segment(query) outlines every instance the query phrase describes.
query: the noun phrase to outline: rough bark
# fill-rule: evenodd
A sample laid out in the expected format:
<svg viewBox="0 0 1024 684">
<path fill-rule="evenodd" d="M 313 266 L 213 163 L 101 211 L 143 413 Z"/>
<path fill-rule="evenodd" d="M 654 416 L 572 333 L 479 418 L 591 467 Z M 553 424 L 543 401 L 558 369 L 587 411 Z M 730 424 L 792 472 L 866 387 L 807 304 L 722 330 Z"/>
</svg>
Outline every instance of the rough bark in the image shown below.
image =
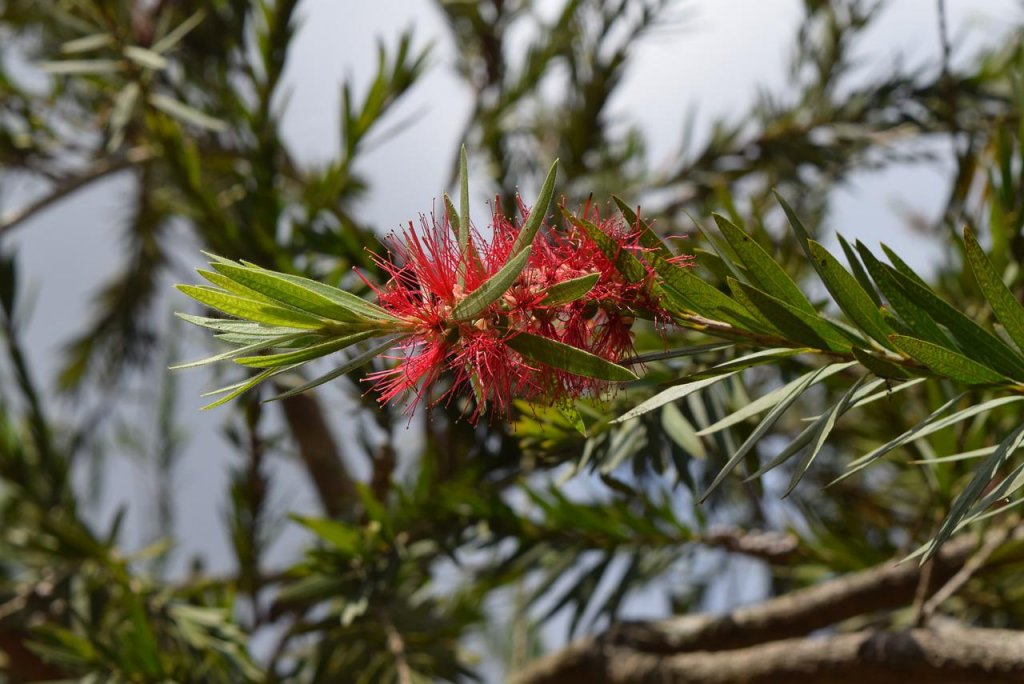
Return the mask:
<svg viewBox="0 0 1024 684">
<path fill-rule="evenodd" d="M 511 681 L 515 684 L 647 684 L 787 684 L 800 681 L 829 682 L 833 684 L 967 684 L 981 682 L 988 684 L 1010 684 L 1024 681 L 1024 632 L 946 626 L 900 632 L 873 631 L 814 638 L 787 639 L 734 650 L 663 655 L 638 652 L 622 647 L 579 644 L 560 654 L 558 658 L 542 661 Z"/>
<path fill-rule="evenodd" d="M 535 662 L 511 680 L 517 684 L 614 684 L 618 682 L 668 682 L 714 684 L 793 682 L 810 675 L 814 681 L 892 683 L 1024 682 L 1024 632 L 978 629 L 947 623 L 901 632 L 866 630 L 820 638 L 806 636 L 854 617 L 910 606 L 922 581 L 927 582 L 926 596 L 958 574 L 978 546 L 977 538 L 967 536 L 948 542 L 932 560 L 928 577 L 916 562 L 889 562 L 721 615 L 681 616 L 659 621 L 622 623 Z M 1023 530 L 1018 527 L 1011 536 L 1019 538 Z"/>
</svg>

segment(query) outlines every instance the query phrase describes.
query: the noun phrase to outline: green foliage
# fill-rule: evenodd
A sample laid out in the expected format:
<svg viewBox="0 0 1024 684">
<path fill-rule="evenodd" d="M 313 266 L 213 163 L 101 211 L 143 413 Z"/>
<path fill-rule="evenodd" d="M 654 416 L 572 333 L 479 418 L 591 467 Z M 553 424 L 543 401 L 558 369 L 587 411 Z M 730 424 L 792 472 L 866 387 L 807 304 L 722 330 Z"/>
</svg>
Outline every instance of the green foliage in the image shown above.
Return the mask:
<svg viewBox="0 0 1024 684">
<path fill-rule="evenodd" d="M 367 366 L 380 371 L 403 334 L 351 270 L 377 282 L 380 226 L 409 218 L 368 216 L 367 150 L 386 140 L 396 109 L 432 64 L 408 31 L 389 36 L 340 88 L 339 146 L 317 167 L 296 158 L 282 137 L 283 76 L 299 27 L 296 1 L 234 0 L 133 3 L 6 1 L 0 14 L 0 178 L 38 183 L 41 199 L 0 214 L 0 578 L 0 670 L 4 681 L 398 682 L 457 681 L 518 669 L 547 648 L 551 622 L 563 617 L 573 635 L 617 621 L 636 595 L 664 597 L 678 615 L 714 608 L 739 555 L 760 558 L 772 596 L 897 557 L 932 555 L 950 538 L 1016 523 L 1024 480 L 1019 413 L 1024 375 L 1022 137 L 1019 32 L 979 56 L 865 75 L 853 72 L 881 3 L 806 2 L 787 86 L 699 132 L 686 127 L 681 149 L 646 137 L 620 87 L 645 36 L 687 20 L 669 1 L 530 3 L 439 2 L 461 87 L 473 99 L 448 165 L 460 200 L 442 200 L 460 246 L 470 233 L 468 157 L 474 157 L 474 186 L 498 193 L 504 211 L 514 211 L 517 187 L 541 188 L 518 254 L 523 255 L 556 197 L 612 199 L 644 247 L 639 257 L 614 251 L 596 223 L 578 221 L 632 281 L 646 281 L 674 319 L 671 325 L 635 324 L 637 355 L 620 366 L 539 340 L 520 339 L 521 353 L 570 372 L 630 382 L 615 395 L 554 406 L 517 405 L 516 425 L 466 423 L 459 400 L 434 406 L 428 421 L 399 416 L 358 383 Z M 67 412 L 35 381 L 23 340 L 27 300 L 8 234 L 30 229 L 36 214 L 117 174 L 131 180 L 120 225 L 121 271 L 104 284 L 62 355 L 61 385 L 79 393 Z M 933 163 L 917 141 L 957 142 L 947 207 L 921 238 L 945 246 L 946 261 L 917 274 L 893 251 L 839 238 L 835 250 L 824 224 L 838 185 L 894 162 Z M 174 534 L 188 542 L 165 497 L 189 477 L 171 468 L 179 426 L 161 358 L 213 339 L 217 346 L 191 364 L 227 386 L 213 393 L 224 438 L 202 463 L 232 463 L 221 503 L 231 568 L 222 576 L 183 556 Z M 158 424 L 131 426 L 160 440 L 135 444 L 136 466 L 157 473 L 164 503 L 158 539 L 139 552 L 128 519 L 148 516 L 136 508 L 99 521 L 81 484 L 90 471 L 123 467 L 110 418 L 159 394 Z M 1017 629 L 1024 625 L 1023 568 L 1013 540 L 995 550 L 993 567 L 971 578 L 941 610 L 971 623 Z M 180 316 L 198 328 L 169 346 L 160 293 L 184 243 L 215 252 L 205 285 L 183 287 L 208 311 Z M 306 473 L 321 510 L 284 520 L 294 495 L 275 474 L 294 463 Z M 737 546 L 763 529 L 792 541 L 783 554 Z M 550 287 L 547 303 L 573 301 L 595 284 L 585 277 Z M 459 313 L 501 296 L 525 255 Z M 280 565 L 267 553 L 280 534 L 306 545 Z M 29 88 L 7 50 L 45 70 Z M 873 614 L 870 625 L 906 625 L 907 610 Z M 330 408 L 341 390 L 346 423 L 332 426 Z M 699 229 L 685 241 L 669 240 L 692 215 Z M 696 256 L 693 268 L 672 259 L 681 252 Z"/>
</svg>

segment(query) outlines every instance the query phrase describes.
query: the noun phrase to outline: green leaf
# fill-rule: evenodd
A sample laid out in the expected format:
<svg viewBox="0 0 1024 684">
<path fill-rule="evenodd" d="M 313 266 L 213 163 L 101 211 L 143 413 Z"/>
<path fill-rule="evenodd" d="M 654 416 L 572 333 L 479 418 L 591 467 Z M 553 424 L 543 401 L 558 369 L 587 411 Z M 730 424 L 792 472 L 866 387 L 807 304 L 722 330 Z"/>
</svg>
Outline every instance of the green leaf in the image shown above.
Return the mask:
<svg viewBox="0 0 1024 684">
<path fill-rule="evenodd" d="M 796 284 L 775 260 L 754 240 L 746 233 L 719 214 L 712 215 L 719 229 L 747 268 L 752 279 L 766 292 L 777 299 L 812 316 L 817 316 L 816 310 Z"/>
<path fill-rule="evenodd" d="M 513 245 L 512 254 L 517 254 L 527 249 L 532 243 L 547 214 L 553 196 L 558 160 L 556 159 L 551 166 L 541 189 L 537 200 L 532 207 L 526 222 Z"/>
<path fill-rule="evenodd" d="M 303 363 L 344 349 L 352 345 L 369 338 L 379 336 L 379 331 L 364 331 L 339 338 L 327 340 L 301 349 L 277 354 L 251 356 L 236 358 L 234 363 L 253 368 L 269 368 L 292 364 Z"/>
<path fill-rule="evenodd" d="M 681 298 L 683 303 L 688 304 L 687 309 L 707 318 L 724 322 L 746 328 L 751 326 L 756 329 L 760 326 L 751 320 L 751 316 L 745 308 L 712 285 L 693 274 L 689 269 L 678 266 L 652 254 L 647 256 L 648 261 L 663 281 L 661 288 L 671 296 L 675 295 Z"/>
<path fill-rule="evenodd" d="M 970 229 L 965 225 L 964 230 L 965 252 L 979 286 L 996 316 L 1019 349 L 1024 350 L 1024 308 L 1007 287 Z"/>
<path fill-rule="evenodd" d="M 674 403 L 668 403 L 662 408 L 661 417 L 661 425 L 666 434 L 681 448 L 695 457 L 702 459 L 706 458 L 706 452 L 698 433 Z"/>
<path fill-rule="evenodd" d="M 794 386 L 782 400 L 774 406 L 725 464 L 699 499 L 700 503 L 705 501 L 721 483 L 736 467 L 765 434 L 801 395 L 811 386 L 816 383 L 825 372 L 838 372 L 854 366 L 856 362 L 848 362 L 840 364 L 832 364 L 810 372 L 804 375 L 801 382 Z"/>
<path fill-rule="evenodd" d="M 962 519 L 991 482 L 1002 465 L 1024 442 L 1024 425 L 1021 425 L 1001 441 L 996 451 L 978 466 L 972 479 L 954 502 L 949 513 L 941 525 L 935 536 L 928 545 L 922 562 L 926 561 L 936 553 L 940 547 L 952 534 Z"/>
<path fill-rule="evenodd" d="M 506 340 L 507 345 L 527 358 L 576 375 L 617 382 L 627 382 L 637 379 L 637 376 L 627 369 L 588 352 L 544 337 L 527 333 L 520 333 Z"/>
<path fill-rule="evenodd" d="M 889 270 L 897 284 L 909 298 L 913 300 L 939 323 L 945 325 L 962 349 L 976 359 L 976 365 L 985 366 L 1005 376 L 1019 380 L 1024 379 L 1024 357 L 1013 350 L 997 337 L 983 328 L 974 321 L 934 294 L 931 290 L 905 275 L 894 270 Z"/>
<path fill-rule="evenodd" d="M 44 72 L 55 75 L 76 75 L 112 73 L 124 70 L 128 66 L 120 60 L 102 59 L 92 60 L 68 60 L 43 62 L 39 66 Z"/>
<path fill-rule="evenodd" d="M 743 481 L 750 481 L 762 476 L 767 472 L 780 465 L 814 441 L 819 429 L 823 423 L 829 419 L 829 411 L 813 418 L 810 424 L 772 459 L 761 467 Z M 852 403 L 847 409 L 851 409 L 866 405 L 884 397 L 888 397 L 898 392 L 924 381 L 924 379 L 916 379 L 901 384 L 891 389 L 871 394 L 879 381 L 873 381 L 867 386 L 860 388 L 852 399 Z"/>
<path fill-rule="evenodd" d="M 647 276 L 647 270 L 637 257 L 604 232 L 601 228 L 592 222 L 574 215 L 563 209 L 564 218 L 577 227 L 585 231 L 588 235 L 597 245 L 605 256 L 614 263 L 618 271 L 630 282 L 635 283 L 644 280 Z"/>
<path fill-rule="evenodd" d="M 282 304 L 295 308 L 332 320 L 344 322 L 360 322 L 366 320 L 362 315 L 315 291 L 265 270 L 259 270 L 231 264 L 213 263 L 212 267 L 223 275 Z"/>
<path fill-rule="evenodd" d="M 298 329 L 279 326 L 268 326 L 253 322 L 234 319 L 213 318 L 176 312 L 175 316 L 192 324 L 219 332 L 226 333 L 236 333 L 257 336 L 272 336 L 293 333 L 304 332 Z"/>
<path fill-rule="evenodd" d="M 205 19 L 206 15 L 206 8 L 201 8 L 186 19 L 152 45 L 151 49 L 154 53 L 161 54 L 171 49 L 176 45 Z"/>
<path fill-rule="evenodd" d="M 596 284 L 600 278 L 600 274 L 594 273 L 557 283 L 547 288 L 544 299 L 540 303 L 545 306 L 557 306 L 574 301 L 586 295 Z"/>
<path fill-rule="evenodd" d="M 312 389 L 351 372 L 361 367 L 397 344 L 406 337 L 402 336 L 386 340 L 353 357 L 343 365 L 306 383 L 278 395 L 265 400 L 265 402 L 277 401 L 301 394 Z"/>
<path fill-rule="evenodd" d="M 826 287 L 832 295 L 838 305 L 860 329 L 884 347 L 891 348 L 888 336 L 892 331 L 879 313 L 877 306 L 849 272 L 821 245 L 812 239 L 808 245 L 815 267 Z"/>
<path fill-rule="evenodd" d="M 156 71 L 165 70 L 169 64 L 168 60 L 159 54 L 139 46 L 131 45 L 123 48 L 122 53 L 127 59 L 144 68 Z"/>
<path fill-rule="evenodd" d="M 225 291 L 243 297 L 267 303 L 273 305 L 292 309 L 296 308 L 282 304 L 275 299 L 235 281 L 225 275 L 203 269 L 196 269 L 197 274 L 213 285 L 220 288 Z"/>
<path fill-rule="evenodd" d="M 367 319 L 374 320 L 394 321 L 398 319 L 383 308 L 360 297 L 340 289 L 309 278 L 286 273 L 274 272 L 273 274 L 298 286 L 303 287 L 334 302 L 340 306 L 356 313 Z M 266 272 L 266 270 L 244 261 L 243 264 Z"/>
<path fill-rule="evenodd" d="M 467 263 L 470 238 L 470 205 L 468 163 L 466 148 L 463 143 L 460 152 L 459 170 L 460 178 L 460 209 L 458 229 L 458 237 L 459 253 Z M 542 210 L 546 211 L 546 203 Z"/>
<path fill-rule="evenodd" d="M 761 350 L 723 362 L 707 369 L 690 374 L 689 379 L 696 379 L 711 376 L 716 376 L 729 371 L 746 369 L 759 365 L 774 363 L 782 359 L 813 351 L 813 349 L 809 348 L 776 347 Z"/>
<path fill-rule="evenodd" d="M 940 376 L 968 384 L 990 384 L 1006 382 L 1006 378 L 993 370 L 958 353 L 937 345 L 916 338 L 893 334 L 890 338 L 897 349 L 926 366 Z"/>
<path fill-rule="evenodd" d="M 168 96 L 158 93 L 148 96 L 148 102 L 155 108 L 187 124 L 219 133 L 227 130 L 228 126 L 224 121 L 208 115 L 186 104 Z"/>
<path fill-rule="evenodd" d="M 817 348 L 847 353 L 851 348 L 850 342 L 844 337 L 827 321 L 815 313 L 809 314 L 778 299 L 754 287 L 738 281 L 730 281 L 730 287 L 734 285 L 739 288 L 750 303 L 772 326 L 776 328 L 789 340 Z"/>
<path fill-rule="evenodd" d="M 837 233 L 836 236 L 842 248 L 854 276 L 859 284 L 875 305 L 876 309 L 882 306 L 882 301 L 875 287 L 860 261 L 855 251 L 841 234 Z"/>
<path fill-rule="evenodd" d="M 809 248 L 810 235 L 806 228 L 795 212 L 785 199 L 777 192 L 773 191 L 773 193 L 783 209 L 794 232 L 797 237 L 797 241 L 800 246 L 809 260 L 814 261 Z"/>
<path fill-rule="evenodd" d="M 815 427 L 811 446 L 797 464 L 783 497 L 788 496 L 802 479 L 820 452 L 839 418 L 845 413 L 858 398 L 873 391 L 885 382 L 883 379 L 875 379 L 865 386 L 868 376 L 862 376 L 843 396 L 830 410 L 825 413 L 814 423 Z"/>
<path fill-rule="evenodd" d="M 741 368 L 707 378 L 678 385 L 665 390 L 638 405 L 612 421 L 612 423 L 622 423 L 642 415 L 708 387 L 744 370 Z"/>
<path fill-rule="evenodd" d="M 304 526 L 320 539 L 344 554 L 353 556 L 359 554 L 363 546 L 362 542 L 363 538 L 362 529 L 341 522 L 336 520 L 310 517 L 290 513 L 289 517 L 296 522 Z"/>
<path fill-rule="evenodd" d="M 324 321 L 291 309 L 227 293 L 205 286 L 177 285 L 178 290 L 199 302 L 229 315 L 268 325 L 280 325 L 303 329 L 315 330 L 324 327 Z"/>
<path fill-rule="evenodd" d="M 872 278 L 892 308 L 914 336 L 939 345 L 948 347 L 952 346 L 949 338 L 920 306 L 904 294 L 884 264 L 877 259 L 863 243 L 857 241 L 856 248 Z"/>
<path fill-rule="evenodd" d="M 585 422 L 573 403 L 567 402 L 565 403 L 559 403 L 555 405 L 557 411 L 582 437 L 587 437 L 587 431 Z"/>
<path fill-rule="evenodd" d="M 209 410 L 225 404 L 240 396 L 269 378 L 274 376 L 292 370 L 302 364 L 295 364 L 293 365 L 267 369 L 245 381 L 217 391 L 207 394 L 215 394 L 230 390 L 227 394 L 202 408 L 203 411 Z"/>
<path fill-rule="evenodd" d="M 805 377 L 801 376 L 782 386 L 768 392 L 757 399 L 746 404 L 736 411 L 724 417 L 699 431 L 698 436 L 706 436 L 740 423 L 773 407 L 783 400 L 798 386 L 804 382 Z M 826 367 L 825 371 L 817 376 L 815 382 L 820 382 L 845 368 L 837 364 Z"/>
<path fill-rule="evenodd" d="M 620 198 L 613 194 L 612 198 L 629 226 L 639 231 L 640 242 L 647 249 L 652 250 L 662 258 L 669 259 L 673 257 L 672 252 L 660 237 L 652 230 L 647 222 L 643 221 L 635 211 Z"/>
<path fill-rule="evenodd" d="M 893 450 L 911 442 L 922 438 L 978 415 L 1012 403 L 1024 400 L 1022 396 L 1001 397 L 968 407 L 943 418 L 944 414 L 963 398 L 964 394 L 960 394 L 944 404 L 915 426 L 885 444 L 854 460 L 848 465 L 847 472 L 834 480 L 830 485 L 837 483 L 856 473 Z"/>
<path fill-rule="evenodd" d="M 282 346 L 287 343 L 308 335 L 308 333 L 300 332 L 269 337 L 265 337 L 249 344 L 198 360 L 189 362 L 185 362 L 171 366 L 168 370 L 179 370 L 197 367 L 237 357 L 248 353 Z"/>
<path fill-rule="evenodd" d="M 888 247 L 885 243 L 881 243 L 881 248 L 888 258 L 897 272 L 913 281 L 918 285 L 926 289 L 929 287 L 925 280 L 919 276 L 916 272 L 912 270 L 906 262 L 902 260 L 896 252 Z"/>
<path fill-rule="evenodd" d="M 531 252 L 529 247 L 514 256 L 496 273 L 456 304 L 452 311 L 452 317 L 458 321 L 470 320 L 476 317 L 491 304 L 500 298 L 514 283 L 528 262 Z"/>
<path fill-rule="evenodd" d="M 854 357 L 859 363 L 879 377 L 893 379 L 903 379 L 909 376 L 907 370 L 897 364 L 863 350 L 853 347 L 852 352 Z"/>
<path fill-rule="evenodd" d="M 454 206 L 451 199 L 447 193 L 443 193 L 443 201 L 450 225 L 455 235 L 456 240 L 460 240 L 462 231 L 461 224 L 461 219 Z"/>
</svg>

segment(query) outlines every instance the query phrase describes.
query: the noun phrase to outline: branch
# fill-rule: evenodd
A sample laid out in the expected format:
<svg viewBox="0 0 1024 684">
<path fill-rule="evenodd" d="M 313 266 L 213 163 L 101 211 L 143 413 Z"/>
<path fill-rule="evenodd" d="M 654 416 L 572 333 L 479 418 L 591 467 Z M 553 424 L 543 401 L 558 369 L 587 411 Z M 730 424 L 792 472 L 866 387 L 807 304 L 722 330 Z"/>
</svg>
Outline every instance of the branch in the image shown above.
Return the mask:
<svg viewBox="0 0 1024 684">
<path fill-rule="evenodd" d="M 897 565 L 890 561 L 865 570 L 853 573 L 750 606 L 741 607 L 726 615 L 690 615 L 653 622 L 622 623 L 611 628 L 600 640 L 652 653 L 674 653 L 682 651 L 717 650 L 745 647 L 773 640 L 804 635 L 852 617 L 908 604 L 913 600 L 922 569 L 916 563 L 908 562 Z M 933 558 L 932 583 L 945 582 L 955 574 L 975 548 L 976 539 L 965 537 L 948 544 Z"/>
<path fill-rule="evenodd" d="M 291 433 L 298 447 L 299 453 L 326 513 L 331 517 L 339 517 L 346 509 L 346 503 L 357 499 L 353 482 L 344 465 L 340 449 L 331 434 L 319 403 L 314 395 L 308 393 L 291 397 L 280 402 Z"/>
<path fill-rule="evenodd" d="M 541 659 L 528 668 L 518 681 L 524 684 L 588 680 L 588 684 L 604 681 L 641 681 L 642 677 L 617 679 L 613 676 L 621 657 L 660 660 L 675 660 L 681 654 L 701 651 L 721 652 L 721 662 L 729 662 L 740 649 L 767 648 L 764 644 L 806 635 L 856 616 L 903 607 L 914 600 L 923 571 L 919 565 L 909 562 L 897 565 L 890 561 L 859 572 L 853 573 L 722 615 L 688 615 L 660 621 L 619 623 L 600 636 L 586 638 L 564 650 Z M 973 554 L 979 542 L 971 534 L 947 543 L 933 558 L 929 584 L 945 583 L 955 576 Z M 666 677 L 665 681 L 733 681 L 729 679 L 682 679 Z M 594 673 L 595 662 L 601 664 L 602 679 Z M 1013 537 L 1023 536 L 1024 528 L 1018 526 Z M 741 681 L 789 681 L 767 678 Z M 693 658 L 711 658 L 712 654 L 700 653 Z M 827 648 L 817 655 L 824 657 L 832 653 Z M 862 633 L 857 638 L 866 639 L 870 636 Z M 819 642 L 815 642 L 814 649 L 822 649 Z"/>
<path fill-rule="evenodd" d="M 793 534 L 753 531 L 748 532 L 732 528 L 718 528 L 697 539 L 699 543 L 756 558 L 772 563 L 784 563 L 795 558 L 799 548 L 799 540 Z"/>
<path fill-rule="evenodd" d="M 1024 681 L 1024 632 L 944 625 L 904 632 L 870 631 L 819 638 L 790 639 L 729 651 L 687 653 L 669 656 L 641 653 L 613 646 L 600 648 L 577 645 L 562 653 L 558 661 L 546 660 L 510 681 L 516 684 L 618 684 L 651 682 L 681 684 L 786 684 L 799 681 L 827 681 L 833 684 L 904 684 L 911 682 L 926 684 L 960 684 L 983 681 L 987 684 L 1008 684 Z"/>
<path fill-rule="evenodd" d="M 19 209 L 0 216 L 0 236 L 11 231 L 40 212 L 55 204 L 80 189 L 97 181 L 142 163 L 154 156 L 147 148 L 134 148 L 121 158 L 114 159 L 108 158 L 100 159 L 87 169 L 76 175 L 67 177 L 56 185 L 50 193 Z"/>
</svg>

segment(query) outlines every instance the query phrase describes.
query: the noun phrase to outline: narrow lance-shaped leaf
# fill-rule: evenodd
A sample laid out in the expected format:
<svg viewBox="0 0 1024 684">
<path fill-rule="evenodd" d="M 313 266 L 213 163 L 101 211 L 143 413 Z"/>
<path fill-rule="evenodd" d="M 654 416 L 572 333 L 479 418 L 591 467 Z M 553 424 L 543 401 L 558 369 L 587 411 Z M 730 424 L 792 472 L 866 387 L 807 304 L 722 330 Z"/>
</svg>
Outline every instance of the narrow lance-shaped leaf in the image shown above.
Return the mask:
<svg viewBox="0 0 1024 684">
<path fill-rule="evenodd" d="M 998 397 L 963 409 L 943 418 L 942 416 L 962 399 L 965 394 L 960 394 L 947 402 L 913 427 L 885 444 L 856 459 L 848 465 L 847 472 L 834 480 L 830 485 L 841 481 L 866 467 L 886 454 L 897 448 L 951 426 L 1003 406 L 1024 400 L 1023 396 Z"/>
<path fill-rule="evenodd" d="M 856 280 L 875 305 L 876 309 L 882 306 L 882 302 L 874 285 L 872 282 L 853 248 L 842 235 L 837 233 L 837 238 L 843 250 L 844 254 Z"/>
<path fill-rule="evenodd" d="M 741 368 L 711 377 L 679 385 L 668 389 L 643 402 L 612 421 L 614 423 L 621 423 L 640 416 L 674 401 L 678 400 L 712 385 L 740 372 Z"/>
<path fill-rule="evenodd" d="M 267 337 L 246 345 L 194 361 L 181 363 L 170 366 L 169 370 L 179 370 L 197 367 L 231 359 L 246 354 L 284 345 L 308 334 L 304 332 Z"/>
<path fill-rule="evenodd" d="M 591 353 L 544 337 L 527 333 L 520 333 L 506 340 L 507 345 L 527 358 L 576 375 L 615 382 L 625 382 L 634 380 L 638 377 L 627 369 Z"/>
<path fill-rule="evenodd" d="M 212 288 L 201 286 L 178 285 L 177 289 L 198 302 L 233 316 L 268 325 L 281 325 L 304 329 L 319 329 L 325 324 L 322 320 L 293 310 L 219 291 Z"/>
<path fill-rule="evenodd" d="M 766 292 L 776 298 L 810 315 L 817 315 L 816 310 L 796 284 L 785 271 L 761 246 L 746 233 L 720 214 L 713 214 L 714 219 L 723 235 L 735 251 L 748 270 L 755 283 Z"/>
<path fill-rule="evenodd" d="M 857 241 L 856 248 L 872 278 L 895 312 L 914 336 L 942 346 L 953 347 L 949 338 L 920 306 L 904 294 L 882 262 L 877 259 L 863 243 Z"/>
<path fill-rule="evenodd" d="M 750 418 L 770 409 L 781 401 L 803 382 L 804 378 L 801 376 L 780 387 L 773 390 L 746 404 L 736 411 L 726 416 L 698 432 L 698 436 L 706 436 L 740 423 Z M 818 382 L 844 369 L 840 366 L 833 364 L 817 377 Z"/>
<path fill-rule="evenodd" d="M 243 266 L 268 273 L 316 293 L 358 314 L 364 318 L 374 320 L 395 321 L 395 317 L 385 309 L 360 297 L 336 287 L 306 277 L 280 272 L 272 272 L 249 262 L 242 261 Z"/>
<path fill-rule="evenodd" d="M 543 306 L 555 306 L 574 301 L 586 295 L 596 284 L 600 278 L 600 274 L 594 273 L 554 284 L 545 290 L 545 296 L 541 302 Z"/>
<path fill-rule="evenodd" d="M 618 271 L 630 282 L 640 282 L 647 276 L 647 270 L 635 255 L 625 249 L 615 240 L 608 235 L 596 224 L 583 218 L 575 216 L 563 209 L 563 214 L 567 221 L 586 232 L 591 239 L 596 243 L 604 255 L 615 264 Z"/>
<path fill-rule="evenodd" d="M 985 366 L 1003 375 L 1020 380 L 1024 378 L 1024 356 L 1013 350 L 1004 342 L 936 295 L 927 287 L 900 272 L 890 269 L 890 273 L 903 292 L 918 304 L 939 323 L 943 324 L 955 338 L 963 350 L 971 355 L 979 365 Z"/>
<path fill-rule="evenodd" d="M 831 324 L 816 313 L 809 314 L 749 285 L 742 283 L 736 283 L 750 302 L 772 325 L 780 330 L 788 339 L 822 349 L 837 351 L 850 351 L 851 343 L 837 331 Z"/>
<path fill-rule="evenodd" d="M 802 479 L 820 452 L 839 418 L 845 413 L 861 394 L 862 386 L 866 393 L 885 383 L 883 379 L 875 379 L 865 386 L 866 382 L 870 376 L 864 375 L 843 396 L 836 404 L 815 422 L 816 428 L 813 435 L 813 442 L 798 462 L 783 497 L 787 497 Z"/>
<path fill-rule="evenodd" d="M 996 316 L 1019 349 L 1024 350 L 1024 308 L 1007 287 L 970 229 L 965 225 L 964 230 L 965 252 L 979 286 Z"/>
<path fill-rule="evenodd" d="M 652 229 L 649 224 L 641 219 L 636 211 L 635 211 L 619 197 L 613 194 L 612 198 L 629 226 L 634 230 L 638 230 L 641 243 L 645 248 L 652 250 L 664 259 L 672 258 L 673 254 L 666 245 Z"/>
<path fill-rule="evenodd" d="M 652 254 L 647 256 L 647 260 L 662 280 L 658 287 L 671 296 L 678 294 L 679 298 L 673 298 L 673 303 L 686 305 L 686 309 L 710 319 L 747 327 L 748 322 L 755 328 L 760 327 L 751 320 L 751 316 L 744 307 L 716 288 L 695 275 L 687 269 L 671 263 L 656 255 Z"/>
<path fill-rule="evenodd" d="M 235 358 L 235 363 L 254 368 L 264 368 L 275 367 L 297 363 L 304 363 L 344 349 L 359 342 L 379 335 L 378 331 L 366 331 L 324 341 L 301 349 L 270 355 L 261 355 Z"/>
<path fill-rule="evenodd" d="M 528 247 L 514 256 L 496 273 L 460 301 L 452 310 L 452 318 L 460 321 L 473 319 L 491 304 L 502 296 L 513 284 L 527 264 L 532 250 Z"/>
<path fill-rule="evenodd" d="M 954 502 L 949 513 L 943 522 L 935 536 L 928 545 L 922 563 L 933 556 L 954 531 L 961 520 L 991 482 L 1002 465 L 1024 442 L 1024 425 L 1021 425 L 1003 440 L 996 451 L 978 466 L 972 479 Z"/>
<path fill-rule="evenodd" d="M 274 376 L 292 370 L 301 364 L 292 365 L 267 369 L 247 380 L 243 382 L 224 389 L 232 389 L 229 393 L 202 408 L 203 411 L 209 410 L 225 404 L 240 396 L 269 378 Z M 210 394 L 220 393 L 219 390 Z"/>
<path fill-rule="evenodd" d="M 940 376 L 968 384 L 991 384 L 1003 382 L 1007 379 L 993 370 L 959 353 L 931 343 L 911 337 L 893 334 L 890 339 L 896 348 L 923 364 Z"/>
<path fill-rule="evenodd" d="M 841 364 L 833 364 L 807 373 L 804 377 L 804 381 L 793 388 L 790 393 L 774 406 L 722 468 L 704 493 L 700 497 L 699 501 L 704 502 L 721 483 L 736 467 L 764 435 L 802 394 L 808 388 L 819 380 L 821 375 L 828 370 L 836 373 L 835 366 L 841 371 L 854 366 L 856 362 L 849 362 Z"/>
<path fill-rule="evenodd" d="M 284 399 L 301 394 L 327 382 L 358 369 L 400 342 L 405 337 L 395 337 L 384 341 L 355 356 L 339 367 L 312 380 L 264 401 L 268 402 Z"/>
<path fill-rule="evenodd" d="M 517 254 L 529 247 L 545 218 L 553 196 L 558 160 L 556 159 L 551 166 L 539 194 L 537 201 L 533 204 L 526 222 L 514 243 L 512 253 Z"/>
<path fill-rule="evenodd" d="M 882 318 L 876 305 L 855 279 L 821 244 L 811 240 L 808 245 L 816 269 L 825 285 L 842 311 L 862 330 L 873 339 L 886 348 L 893 348 L 887 337 L 892 331 Z"/>
<path fill-rule="evenodd" d="M 213 263 L 213 268 L 223 275 L 285 305 L 330 319 L 345 322 L 355 322 L 366 320 L 359 313 L 313 290 L 270 272 L 231 264 Z"/>
<path fill-rule="evenodd" d="M 465 262 L 468 263 L 468 254 L 470 238 L 470 206 L 469 185 L 468 162 L 466 148 L 463 143 L 460 152 L 459 172 L 460 176 L 460 207 L 458 237 L 459 252 Z"/>
</svg>

